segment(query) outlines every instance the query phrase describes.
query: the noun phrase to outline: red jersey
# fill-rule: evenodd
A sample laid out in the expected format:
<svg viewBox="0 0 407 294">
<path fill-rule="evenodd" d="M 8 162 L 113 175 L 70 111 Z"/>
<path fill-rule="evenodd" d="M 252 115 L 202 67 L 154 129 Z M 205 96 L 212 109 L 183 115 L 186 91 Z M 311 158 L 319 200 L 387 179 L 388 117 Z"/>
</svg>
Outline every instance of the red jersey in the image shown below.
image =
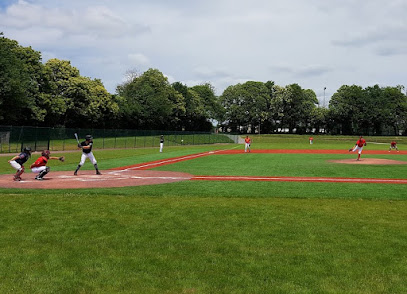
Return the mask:
<svg viewBox="0 0 407 294">
<path fill-rule="evenodd" d="M 31 166 L 31 168 L 37 167 L 44 166 L 47 164 L 48 160 L 45 156 L 42 156 L 38 158 Z"/>
<path fill-rule="evenodd" d="M 363 147 L 366 143 L 366 141 L 362 138 L 360 139 L 356 142 L 356 143 L 358 147 Z"/>
<path fill-rule="evenodd" d="M 249 138 L 245 138 L 245 143 L 250 144 L 251 143 L 251 139 Z"/>
<path fill-rule="evenodd" d="M 391 146 L 394 146 L 392 147 L 396 146 L 397 143 L 394 141 L 392 141 L 391 144 Z"/>
</svg>

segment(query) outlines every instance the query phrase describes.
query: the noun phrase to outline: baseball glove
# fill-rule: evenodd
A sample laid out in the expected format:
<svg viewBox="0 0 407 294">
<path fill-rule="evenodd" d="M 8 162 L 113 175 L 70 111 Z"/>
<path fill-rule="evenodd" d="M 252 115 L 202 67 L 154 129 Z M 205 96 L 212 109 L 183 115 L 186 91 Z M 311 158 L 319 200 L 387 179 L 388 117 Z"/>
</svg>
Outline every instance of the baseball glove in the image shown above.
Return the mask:
<svg viewBox="0 0 407 294">
<path fill-rule="evenodd" d="M 58 158 L 61 162 L 64 162 L 65 161 L 65 157 L 63 156 L 62 156 Z"/>
</svg>

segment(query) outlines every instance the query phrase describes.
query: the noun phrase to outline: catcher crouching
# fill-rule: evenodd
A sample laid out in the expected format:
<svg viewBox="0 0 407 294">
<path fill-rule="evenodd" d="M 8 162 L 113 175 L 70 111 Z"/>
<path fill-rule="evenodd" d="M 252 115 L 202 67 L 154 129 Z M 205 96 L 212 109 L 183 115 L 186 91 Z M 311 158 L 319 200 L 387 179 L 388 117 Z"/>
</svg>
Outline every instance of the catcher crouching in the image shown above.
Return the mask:
<svg viewBox="0 0 407 294">
<path fill-rule="evenodd" d="M 44 150 L 41 155 L 30 167 L 33 173 L 37 173 L 38 175 L 34 178 L 37 180 L 43 180 L 44 176 L 49 173 L 50 169 L 50 167 L 46 166 L 47 163 L 49 159 L 58 160 L 62 161 L 63 163 L 65 159 L 63 156 L 59 157 L 51 157 L 50 155 L 50 151 L 48 150 Z"/>
</svg>

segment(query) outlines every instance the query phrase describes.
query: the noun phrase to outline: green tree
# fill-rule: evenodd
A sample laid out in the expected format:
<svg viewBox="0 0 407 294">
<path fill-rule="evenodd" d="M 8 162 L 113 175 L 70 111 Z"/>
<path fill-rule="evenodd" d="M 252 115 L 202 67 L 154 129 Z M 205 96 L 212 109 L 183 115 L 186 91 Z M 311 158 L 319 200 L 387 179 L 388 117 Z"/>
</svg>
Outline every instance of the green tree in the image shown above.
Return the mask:
<svg viewBox="0 0 407 294">
<path fill-rule="evenodd" d="M 18 125 L 44 120 L 44 113 L 37 105 L 39 94 L 41 79 L 42 66 L 40 53 L 29 48 L 20 46 L 17 41 L 6 38 L 0 32 L 0 123 Z"/>
<path fill-rule="evenodd" d="M 275 131 L 276 125 L 276 121 L 275 119 L 277 115 L 274 111 L 273 104 L 273 100 L 275 99 L 278 86 L 274 84 L 276 83 L 273 81 L 268 81 L 264 84 L 268 90 L 268 96 L 266 100 L 266 110 L 261 113 L 261 127 L 259 127 L 259 132 L 261 128 L 261 132 L 266 133 L 272 133 Z"/>
<path fill-rule="evenodd" d="M 207 122 L 205 114 L 205 108 L 203 100 L 198 93 L 194 91 L 187 86 L 179 82 L 172 83 L 172 85 L 175 90 L 182 95 L 185 103 L 185 113 L 180 118 L 180 129 L 189 131 L 194 130 L 202 130 L 202 125 Z"/>
<path fill-rule="evenodd" d="M 118 86 L 117 89 L 118 94 L 123 98 L 121 105 L 123 107 L 122 116 L 129 126 L 148 129 L 171 129 L 179 126 L 179 122 L 185 111 L 185 106 L 184 97 L 170 85 L 167 78 L 157 69 L 149 69 L 141 75 L 134 78 L 130 81 Z"/>
<path fill-rule="evenodd" d="M 307 89 L 303 89 L 297 84 L 292 84 L 285 87 L 275 87 L 275 96 L 272 101 L 272 114 L 281 129 L 287 128 L 291 134 L 295 128 L 298 134 L 299 133 L 305 132 L 310 125 L 312 112 L 318 102 L 316 95 L 313 90 Z"/>
<path fill-rule="evenodd" d="M 329 115 L 331 119 L 331 123 L 330 128 L 335 133 L 340 133 L 346 135 L 351 135 L 359 131 L 359 123 L 358 119 L 363 115 L 360 112 L 360 104 L 363 99 L 364 94 L 362 87 L 355 85 L 350 86 L 346 85 L 342 85 L 333 95 L 329 103 Z"/>
<path fill-rule="evenodd" d="M 249 81 L 245 83 L 227 87 L 220 98 L 220 103 L 225 109 L 225 116 L 224 118 L 228 126 L 237 131 L 246 131 L 250 128 L 252 132 L 259 127 L 262 121 L 266 119 L 268 111 L 267 106 L 267 102 L 269 98 L 269 91 L 265 84 L 261 82 Z"/>
<path fill-rule="evenodd" d="M 386 102 L 387 108 L 386 112 L 382 115 L 384 115 L 384 120 L 387 126 L 392 130 L 394 135 L 399 135 L 400 130 L 407 130 L 407 96 L 401 92 L 405 88 L 402 86 L 395 87 L 387 87 L 383 88 L 383 98 Z"/>
<path fill-rule="evenodd" d="M 41 104 L 47 113 L 46 118 L 46 123 L 51 126 L 58 125 L 73 127 L 90 127 L 94 126 L 103 127 L 111 120 L 115 119 L 119 111 L 119 107 L 113 96 L 107 92 L 101 80 L 81 76 L 78 69 L 72 66 L 69 61 L 55 59 L 51 59 L 44 65 L 44 83 Z"/>
<path fill-rule="evenodd" d="M 326 133 L 328 130 L 327 131 L 328 112 L 329 112 L 327 108 L 320 107 L 311 109 L 310 123 L 310 127 L 314 129 L 315 129 L 315 133 L 319 133 L 320 129 L 324 129 Z"/>
<path fill-rule="evenodd" d="M 73 79 L 80 77 L 79 70 L 71 65 L 70 61 L 55 59 L 49 59 L 44 66 L 44 82 L 42 87 L 41 100 L 40 104 L 46 111 L 46 124 L 53 126 L 57 125 L 64 126 L 68 126 L 66 122 L 70 121 L 69 113 L 67 116 L 67 111 L 73 108 L 74 104 L 72 96 L 66 95 L 70 92 L 68 90 L 72 87 Z"/>
</svg>

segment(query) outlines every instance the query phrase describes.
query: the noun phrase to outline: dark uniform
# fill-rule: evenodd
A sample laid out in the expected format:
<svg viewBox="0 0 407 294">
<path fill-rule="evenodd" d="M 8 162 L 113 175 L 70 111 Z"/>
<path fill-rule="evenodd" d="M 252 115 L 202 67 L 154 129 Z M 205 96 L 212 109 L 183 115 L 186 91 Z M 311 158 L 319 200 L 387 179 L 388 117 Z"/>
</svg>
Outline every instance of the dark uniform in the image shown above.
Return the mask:
<svg viewBox="0 0 407 294">
<path fill-rule="evenodd" d="M 14 175 L 13 180 L 17 181 L 21 181 L 21 175 L 22 175 L 24 171 L 24 166 L 22 165 L 26 162 L 27 162 L 31 155 L 31 148 L 29 147 L 25 147 L 21 153 L 17 156 L 13 157 L 12 159 L 8 161 L 13 168 L 17 170 L 16 174 Z"/>
<path fill-rule="evenodd" d="M 93 144 L 93 138 L 90 134 L 85 137 L 85 141 L 84 141 L 77 145 L 79 146 L 77 147 L 82 148 L 82 153 L 81 160 L 76 169 L 74 173 L 76 176 L 78 171 L 85 162 L 86 158 L 89 158 L 93 165 L 94 165 L 96 172 L 97 175 L 101 175 L 100 170 L 99 172 L 97 162 L 92 152 Z"/>
<path fill-rule="evenodd" d="M 165 136 L 161 135 L 160 140 L 160 152 L 164 151 L 163 150 L 164 142 L 164 137 Z"/>
</svg>

